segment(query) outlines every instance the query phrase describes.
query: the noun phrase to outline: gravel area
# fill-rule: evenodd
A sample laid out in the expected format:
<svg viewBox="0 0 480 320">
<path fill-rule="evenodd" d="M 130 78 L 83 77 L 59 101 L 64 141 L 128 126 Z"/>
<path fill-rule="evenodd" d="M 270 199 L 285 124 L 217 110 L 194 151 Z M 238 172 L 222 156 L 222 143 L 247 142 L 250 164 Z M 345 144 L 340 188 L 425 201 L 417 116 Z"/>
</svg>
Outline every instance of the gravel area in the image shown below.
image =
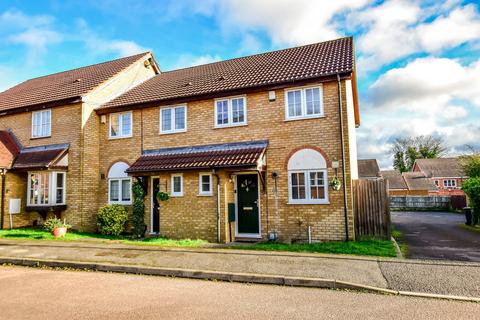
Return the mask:
<svg viewBox="0 0 480 320">
<path fill-rule="evenodd" d="M 402 291 L 408 291 L 452 295 L 466 296 L 473 297 L 480 297 L 480 267 L 473 265 L 421 264 L 403 263 L 379 262 L 379 266 L 391 289 Z"/>
</svg>

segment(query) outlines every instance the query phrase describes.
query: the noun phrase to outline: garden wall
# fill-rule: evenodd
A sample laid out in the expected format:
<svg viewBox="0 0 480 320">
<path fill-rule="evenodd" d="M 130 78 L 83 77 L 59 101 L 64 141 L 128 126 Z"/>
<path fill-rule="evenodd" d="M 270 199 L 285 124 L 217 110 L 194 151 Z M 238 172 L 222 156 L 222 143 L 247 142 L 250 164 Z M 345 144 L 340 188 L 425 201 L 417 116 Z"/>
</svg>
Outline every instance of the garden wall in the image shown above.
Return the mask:
<svg viewBox="0 0 480 320">
<path fill-rule="evenodd" d="M 393 210 L 450 210 L 452 207 L 452 201 L 451 196 L 390 196 L 390 208 Z M 457 200 L 453 202 L 455 202 L 455 207 L 459 206 L 456 204 Z M 460 208 L 454 208 L 457 209 L 462 209 Z"/>
</svg>

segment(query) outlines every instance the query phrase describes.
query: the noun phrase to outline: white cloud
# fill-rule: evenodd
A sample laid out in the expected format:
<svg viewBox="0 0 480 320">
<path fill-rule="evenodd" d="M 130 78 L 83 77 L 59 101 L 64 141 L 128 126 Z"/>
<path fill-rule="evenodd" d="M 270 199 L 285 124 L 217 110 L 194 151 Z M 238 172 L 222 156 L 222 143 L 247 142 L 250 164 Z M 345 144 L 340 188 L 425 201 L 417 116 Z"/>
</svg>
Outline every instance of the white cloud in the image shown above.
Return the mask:
<svg viewBox="0 0 480 320">
<path fill-rule="evenodd" d="M 207 55 L 197 56 L 189 54 L 182 54 L 184 55 L 180 55 L 176 62 L 173 64 L 172 69 L 178 69 L 183 68 L 200 65 L 206 64 L 219 61 L 223 59 L 218 55 Z"/>
</svg>

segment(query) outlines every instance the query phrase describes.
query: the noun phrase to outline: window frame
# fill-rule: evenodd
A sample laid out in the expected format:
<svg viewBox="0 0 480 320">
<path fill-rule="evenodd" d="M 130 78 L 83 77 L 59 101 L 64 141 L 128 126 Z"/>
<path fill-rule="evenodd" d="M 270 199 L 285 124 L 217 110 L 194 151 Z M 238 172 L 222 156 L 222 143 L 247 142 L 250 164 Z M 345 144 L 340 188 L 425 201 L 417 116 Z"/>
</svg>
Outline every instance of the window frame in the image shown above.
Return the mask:
<svg viewBox="0 0 480 320">
<path fill-rule="evenodd" d="M 328 185 L 328 170 L 325 168 L 321 169 L 316 169 L 294 170 L 288 170 L 288 204 L 329 204 Z M 320 199 L 311 199 L 311 190 L 310 173 L 315 173 L 317 172 L 323 172 L 324 176 L 323 175 L 324 183 L 323 185 L 325 192 L 324 198 Z M 303 173 L 305 182 L 305 199 L 293 199 L 292 180 L 292 174 L 296 173 Z"/>
<path fill-rule="evenodd" d="M 171 174 L 171 189 L 170 196 L 173 197 L 182 197 L 184 194 L 184 188 L 183 184 L 184 184 L 183 178 L 183 174 L 181 173 Z M 178 192 L 175 192 L 174 183 L 174 181 L 176 177 L 180 177 L 180 189 L 182 189 Z"/>
<path fill-rule="evenodd" d="M 213 194 L 213 182 L 212 173 L 208 172 L 201 172 L 203 173 L 199 173 L 199 196 L 212 196 Z M 204 176 L 208 176 L 209 178 L 209 191 L 203 191 L 203 183 L 202 179 Z"/>
<path fill-rule="evenodd" d="M 120 139 L 131 138 L 133 135 L 133 123 L 134 125 L 133 116 L 133 112 L 131 111 L 127 111 L 125 112 L 111 113 L 109 116 L 109 124 L 108 128 L 109 132 L 109 139 L 113 140 L 116 139 Z M 130 128 L 130 133 L 125 135 L 123 133 L 123 117 L 121 117 L 125 114 L 130 114 L 130 119 L 131 123 Z M 113 136 L 112 133 L 112 117 L 113 117 L 116 116 L 117 118 L 117 124 L 118 126 L 117 131 L 117 135 Z"/>
<path fill-rule="evenodd" d="M 446 188 L 457 188 L 457 186 L 456 179 L 444 179 L 443 182 L 443 187 Z"/>
<path fill-rule="evenodd" d="M 169 134 L 185 132 L 187 131 L 187 118 L 188 120 L 187 111 L 188 113 L 187 108 L 188 109 L 186 104 L 182 104 L 180 105 L 161 107 L 159 113 L 159 133 L 162 134 Z M 183 129 L 175 129 L 175 125 L 176 117 L 175 110 L 180 108 L 184 108 L 185 112 L 184 113 L 185 120 L 184 118 L 185 125 Z M 172 110 L 171 111 L 171 130 L 163 130 L 162 125 L 163 125 L 162 120 L 162 111 L 168 109 Z"/>
<path fill-rule="evenodd" d="M 27 207 L 42 207 L 61 206 L 66 205 L 66 193 L 67 189 L 66 182 L 67 171 L 28 171 L 27 192 Z M 31 203 L 32 197 L 31 198 L 32 188 L 32 181 L 31 176 L 34 175 L 40 175 L 48 177 L 48 195 L 49 195 L 47 203 Z M 58 188 L 57 189 L 57 184 L 58 174 L 63 174 L 62 201 L 59 203 L 57 203 L 57 196 L 56 192 Z M 45 182 L 40 180 L 39 186 L 43 186 Z M 40 198 L 40 193 L 36 196 L 38 201 Z M 47 190 L 44 186 L 42 189 Z"/>
<path fill-rule="evenodd" d="M 247 99 L 245 95 L 239 95 L 241 96 L 236 96 L 214 99 L 214 128 L 223 128 L 230 127 L 243 126 L 248 125 L 247 114 Z M 243 105 L 244 121 L 240 122 L 233 123 L 233 105 L 232 101 L 236 99 L 243 99 Z M 223 101 L 227 101 L 227 108 L 228 122 L 224 124 L 218 124 L 218 115 L 217 102 L 221 102 Z"/>
<path fill-rule="evenodd" d="M 52 127 L 52 113 L 51 109 L 44 109 L 42 110 L 34 111 L 32 112 L 31 123 L 31 137 L 32 139 L 45 138 L 51 137 Z M 48 133 L 44 135 L 42 133 L 43 121 L 42 123 L 43 114 L 47 113 L 47 111 L 49 115 L 48 120 L 47 124 L 49 125 L 48 129 Z M 36 115 L 39 114 L 40 116 L 40 125 L 35 125 L 34 121 L 35 115 Z M 35 136 L 35 132 L 34 127 L 37 127 L 40 126 L 40 134 Z"/>
<path fill-rule="evenodd" d="M 284 101 L 285 121 L 300 120 L 304 119 L 321 118 L 325 116 L 324 104 L 323 84 L 315 84 L 317 85 L 305 86 L 301 87 L 289 88 L 284 90 Z M 306 90 L 310 89 L 319 89 L 320 99 L 320 113 L 307 114 L 307 110 L 306 91 Z M 300 96 L 301 102 L 301 115 L 297 116 L 290 116 L 289 114 L 288 101 L 289 103 L 288 96 L 288 92 L 294 92 L 299 91 L 301 92 Z"/>
<path fill-rule="evenodd" d="M 118 178 L 109 178 L 108 181 L 108 203 L 110 204 L 131 205 L 132 203 L 132 178 L 130 177 L 120 177 Z M 111 197 L 111 184 L 113 181 L 117 181 L 118 183 L 119 188 L 118 201 L 112 200 Z M 130 182 L 129 195 L 129 199 L 131 200 L 125 201 L 123 199 L 123 181 L 128 181 Z"/>
</svg>

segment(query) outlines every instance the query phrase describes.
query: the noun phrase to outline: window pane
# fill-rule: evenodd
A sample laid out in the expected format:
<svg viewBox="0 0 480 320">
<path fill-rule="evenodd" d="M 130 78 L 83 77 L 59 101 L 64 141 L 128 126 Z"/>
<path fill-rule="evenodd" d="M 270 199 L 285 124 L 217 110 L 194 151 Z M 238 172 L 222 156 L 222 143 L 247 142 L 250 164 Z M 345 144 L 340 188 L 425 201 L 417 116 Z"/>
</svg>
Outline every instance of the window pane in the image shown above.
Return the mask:
<svg viewBox="0 0 480 320">
<path fill-rule="evenodd" d="M 112 137 L 116 137 L 118 134 L 118 115 L 115 114 L 110 117 L 110 134 Z"/>
<path fill-rule="evenodd" d="M 57 173 L 56 176 L 56 194 L 55 192 L 56 199 L 56 203 L 59 204 L 63 203 L 64 191 L 64 173 Z"/>
<path fill-rule="evenodd" d="M 238 98 L 236 99 L 232 99 L 232 122 L 235 123 L 241 123 L 245 121 L 245 116 L 244 99 L 242 98 Z"/>
<path fill-rule="evenodd" d="M 122 180 L 122 201 L 130 201 L 130 180 Z"/>
<path fill-rule="evenodd" d="M 177 130 L 181 130 L 185 129 L 185 125 L 186 121 L 185 116 L 185 107 L 179 107 L 175 108 L 175 129 Z"/>
<path fill-rule="evenodd" d="M 210 178 L 211 178 L 210 175 L 204 175 L 202 176 L 201 177 L 201 191 L 204 192 L 211 192 L 211 190 L 210 183 L 211 185 Z"/>
<path fill-rule="evenodd" d="M 308 115 L 316 114 L 320 114 L 321 112 L 320 90 L 319 88 L 313 88 L 311 89 L 307 89 L 305 90 L 306 100 L 306 111 Z"/>
<path fill-rule="evenodd" d="M 161 110 L 162 126 L 162 131 L 168 131 L 172 130 L 172 110 L 170 109 L 163 109 Z"/>
<path fill-rule="evenodd" d="M 176 193 L 181 193 L 181 178 L 180 176 L 177 176 L 173 177 L 173 182 L 174 180 L 173 187 L 173 192 Z"/>
<path fill-rule="evenodd" d="M 291 176 L 292 199 L 304 199 L 306 198 L 305 193 L 305 174 L 302 172 L 298 173 L 292 173 Z"/>
<path fill-rule="evenodd" d="M 217 101 L 217 124 L 220 125 L 224 124 L 228 124 L 228 101 L 226 100 L 222 100 L 224 101 Z"/>
<path fill-rule="evenodd" d="M 310 198 L 313 199 L 324 199 L 325 197 L 325 185 L 324 172 L 319 171 L 321 172 L 310 172 Z"/>
<path fill-rule="evenodd" d="M 37 204 L 38 200 L 38 178 L 39 178 L 37 174 L 31 174 L 30 177 L 30 204 L 33 205 Z"/>
<path fill-rule="evenodd" d="M 125 113 L 121 115 L 122 119 L 122 136 L 129 136 L 131 135 L 132 125 L 132 114 L 130 113 Z"/>
<path fill-rule="evenodd" d="M 110 201 L 119 201 L 119 180 L 111 180 L 110 183 Z"/>
<path fill-rule="evenodd" d="M 300 116 L 302 115 L 301 104 L 301 92 L 302 91 L 299 90 L 295 91 L 291 91 L 287 93 L 288 107 L 288 113 L 289 117 Z"/>
</svg>

